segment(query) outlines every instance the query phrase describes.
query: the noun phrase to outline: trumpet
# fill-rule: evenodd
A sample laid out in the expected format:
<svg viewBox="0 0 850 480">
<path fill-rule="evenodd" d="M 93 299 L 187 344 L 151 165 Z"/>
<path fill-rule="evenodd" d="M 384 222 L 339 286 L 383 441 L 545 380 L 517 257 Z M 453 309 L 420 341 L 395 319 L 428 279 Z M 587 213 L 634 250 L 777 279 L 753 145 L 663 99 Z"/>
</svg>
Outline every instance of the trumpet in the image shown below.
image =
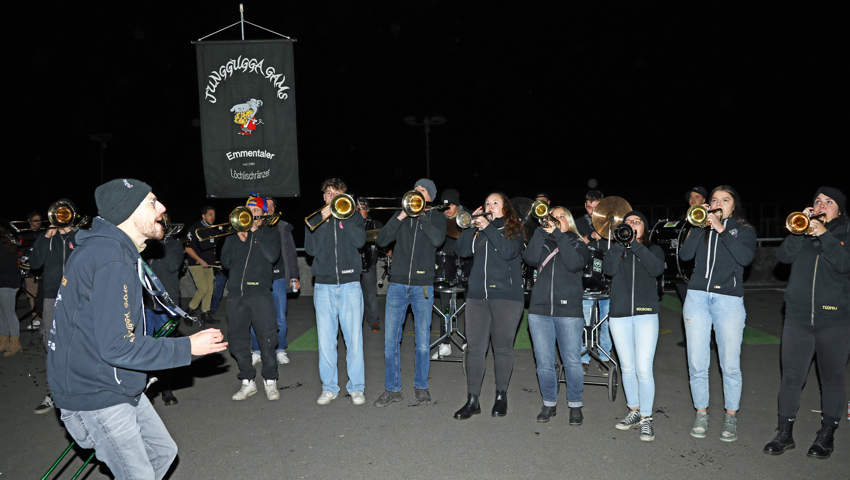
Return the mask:
<svg viewBox="0 0 850 480">
<path fill-rule="evenodd" d="M 415 190 L 410 190 L 401 197 L 360 197 L 360 199 L 367 200 L 401 200 L 401 209 L 410 217 L 418 217 L 426 210 L 427 204 L 423 194 Z M 398 207 L 390 206 L 381 207 L 370 207 L 370 210 L 381 209 L 389 209 L 396 210 Z"/>
<path fill-rule="evenodd" d="M 794 235 L 804 234 L 810 235 L 815 232 L 810 220 L 814 219 L 818 219 L 826 216 L 824 213 L 810 216 L 803 212 L 792 212 L 786 219 L 786 228 Z"/>
<path fill-rule="evenodd" d="M 326 205 L 304 218 L 306 224 L 311 231 L 316 229 L 328 219 L 321 218 L 320 214 L 325 207 L 329 205 L 331 216 L 337 219 L 342 220 L 348 219 L 354 215 L 356 211 L 356 203 L 351 195 L 344 193 L 340 193 L 333 197 L 328 205 Z M 320 216 L 321 221 L 315 222 L 314 217 Z"/>
<path fill-rule="evenodd" d="M 532 204 L 531 211 L 532 216 L 538 219 L 539 223 L 545 228 L 560 228 L 560 223 L 550 212 L 548 204 L 542 200 L 537 200 Z"/>
<path fill-rule="evenodd" d="M 51 227 L 29 228 L 18 228 L 15 224 L 29 224 L 29 220 L 23 221 L 15 221 L 9 222 L 10 226 L 18 233 L 23 232 L 32 232 L 44 230 L 51 228 L 68 228 L 66 227 L 80 228 L 91 219 L 87 216 L 82 217 L 76 213 L 72 205 L 65 201 L 57 201 L 49 207 L 47 217 Z"/>
<path fill-rule="evenodd" d="M 692 225 L 698 227 L 705 227 L 710 226 L 710 222 L 708 220 L 708 215 L 723 210 L 719 208 L 710 210 L 701 205 L 694 205 L 689 208 L 686 214 L 687 221 Z"/>
<path fill-rule="evenodd" d="M 462 229 L 470 228 L 473 224 L 473 219 L 479 217 L 489 217 L 490 213 L 484 213 L 473 215 L 465 211 L 460 211 L 456 217 L 456 224 Z"/>
<path fill-rule="evenodd" d="M 229 214 L 229 222 L 196 229 L 194 233 L 199 241 L 203 241 L 229 235 L 234 233 L 251 231 L 255 220 L 268 219 L 271 226 L 279 220 L 280 214 L 255 216 L 251 210 L 245 206 L 238 206 Z M 210 230 L 215 229 L 222 233 L 204 237 L 199 232 L 203 230 Z M 229 224 L 230 228 L 226 230 L 225 229 Z"/>
</svg>

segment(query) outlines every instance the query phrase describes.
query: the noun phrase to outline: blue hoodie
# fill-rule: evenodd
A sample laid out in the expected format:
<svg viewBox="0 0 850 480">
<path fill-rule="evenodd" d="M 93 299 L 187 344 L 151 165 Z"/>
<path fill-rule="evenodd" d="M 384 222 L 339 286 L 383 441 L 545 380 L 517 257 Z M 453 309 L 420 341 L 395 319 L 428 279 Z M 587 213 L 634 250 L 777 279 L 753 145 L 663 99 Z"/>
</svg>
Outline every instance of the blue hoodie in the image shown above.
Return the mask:
<svg viewBox="0 0 850 480">
<path fill-rule="evenodd" d="M 117 227 L 97 216 L 91 230 L 77 233 L 75 251 L 68 261 L 58 294 L 53 320 L 49 333 L 47 364 L 48 379 L 56 406 L 70 411 L 92 411 L 124 403 L 136 406 L 146 384 L 146 371 L 168 369 L 190 364 L 191 347 L 189 338 L 155 338 L 144 335 L 143 288 L 139 278 L 139 252 L 133 240 Z"/>
</svg>

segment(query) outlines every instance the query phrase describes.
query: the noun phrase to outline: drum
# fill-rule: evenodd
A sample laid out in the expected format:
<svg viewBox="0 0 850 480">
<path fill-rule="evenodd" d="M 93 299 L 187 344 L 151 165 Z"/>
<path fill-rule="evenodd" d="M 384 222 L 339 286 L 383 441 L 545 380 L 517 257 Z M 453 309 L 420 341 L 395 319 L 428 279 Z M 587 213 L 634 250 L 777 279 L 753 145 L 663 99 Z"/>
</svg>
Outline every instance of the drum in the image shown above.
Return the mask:
<svg viewBox="0 0 850 480">
<path fill-rule="evenodd" d="M 585 292 L 596 293 L 607 293 L 610 289 L 610 279 L 603 274 L 603 268 L 604 252 L 594 248 L 589 248 L 591 257 L 584 269 L 583 276 L 583 286 Z"/>
<path fill-rule="evenodd" d="M 453 285 L 459 283 L 458 266 L 458 258 L 456 254 L 452 252 L 437 252 L 435 256 L 435 274 L 434 283 L 446 284 Z"/>
<path fill-rule="evenodd" d="M 679 259 L 679 250 L 683 244 L 692 226 L 686 220 L 672 220 L 664 219 L 658 221 L 653 227 L 649 236 L 649 241 L 661 247 L 665 254 L 665 266 L 663 277 L 665 284 L 687 283 L 694 267 L 693 260 L 685 262 Z"/>
<path fill-rule="evenodd" d="M 465 285 L 468 285 L 469 278 L 471 274 L 473 263 L 473 257 L 458 257 L 459 266 L 460 282 Z"/>
<path fill-rule="evenodd" d="M 377 262 L 378 258 L 376 246 L 373 244 L 367 245 L 361 249 L 362 273 L 369 273 L 373 265 Z"/>
</svg>

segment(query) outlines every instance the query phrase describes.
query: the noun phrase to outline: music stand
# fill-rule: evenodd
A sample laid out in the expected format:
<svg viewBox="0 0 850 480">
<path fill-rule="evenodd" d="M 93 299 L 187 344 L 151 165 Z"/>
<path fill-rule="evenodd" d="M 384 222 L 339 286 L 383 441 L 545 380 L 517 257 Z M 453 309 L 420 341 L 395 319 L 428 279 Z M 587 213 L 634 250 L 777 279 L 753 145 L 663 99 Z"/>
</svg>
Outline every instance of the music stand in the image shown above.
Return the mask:
<svg viewBox="0 0 850 480">
<path fill-rule="evenodd" d="M 466 339 L 465 335 L 457 329 L 457 317 L 463 310 L 465 306 L 465 302 L 458 307 L 457 304 L 457 293 L 461 293 L 466 291 L 465 287 L 458 285 L 447 287 L 435 287 L 434 291 L 440 293 L 446 293 L 451 294 L 449 305 L 448 312 L 444 313 L 434 304 L 433 308 L 443 319 L 445 323 L 445 334 L 439 338 L 430 345 L 430 349 L 437 347 L 447 338 L 463 352 L 465 351 Z M 462 362 L 464 357 L 452 355 L 443 356 L 438 354 L 437 358 L 432 358 L 431 361 L 439 361 Z M 458 343 L 457 339 L 452 335 L 455 333 L 462 339 L 463 343 Z"/>
</svg>

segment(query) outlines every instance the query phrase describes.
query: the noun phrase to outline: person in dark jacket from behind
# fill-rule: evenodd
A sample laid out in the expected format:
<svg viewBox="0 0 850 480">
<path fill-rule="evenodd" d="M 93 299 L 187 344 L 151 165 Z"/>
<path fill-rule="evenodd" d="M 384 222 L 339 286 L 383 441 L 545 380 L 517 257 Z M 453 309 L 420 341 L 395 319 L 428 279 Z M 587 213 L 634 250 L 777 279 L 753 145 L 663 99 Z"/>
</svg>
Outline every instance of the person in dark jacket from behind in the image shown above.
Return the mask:
<svg viewBox="0 0 850 480">
<path fill-rule="evenodd" d="M 326 405 L 339 395 L 337 356 L 337 344 L 338 332 L 342 330 L 347 352 L 346 359 L 348 378 L 346 389 L 355 405 L 363 405 L 365 401 L 365 369 L 363 351 L 363 333 L 361 325 L 364 308 L 363 297 L 360 282 L 362 263 L 359 250 L 365 243 L 365 220 L 358 212 L 343 220 L 331 216 L 331 199 L 347 190 L 346 184 L 336 177 L 325 181 L 322 186 L 323 197 L 326 204 L 321 211 L 323 223 L 313 230 L 305 226 L 305 252 L 314 258 L 311 269 L 315 280 L 313 300 L 316 315 L 319 355 L 319 371 L 323 389 L 317 400 L 318 405 Z"/>
<path fill-rule="evenodd" d="M 462 257 L 474 256 L 466 305 L 467 367 L 467 403 L 455 413 L 454 418 L 463 420 L 480 413 L 479 398 L 486 367 L 485 358 L 491 340 L 493 345 L 496 392 L 491 416 L 500 417 L 507 415 L 507 390 L 513 366 L 513 344 L 524 307 L 524 295 L 522 287 L 521 255 L 524 247 L 523 227 L 515 211 L 506 196 L 501 193 L 493 193 L 487 197 L 484 206 L 475 210 L 473 228 L 466 229 L 460 236 L 455 246 L 456 253 Z"/>
<path fill-rule="evenodd" d="M 781 348 L 782 376 L 778 399 L 778 434 L 764 449 L 765 454 L 778 455 L 795 446 L 792 431 L 801 400 L 801 391 L 807 379 L 813 357 L 817 360 L 822 399 L 822 426 L 807 454 L 811 458 L 828 459 L 834 450 L 834 433 L 839 425 L 845 403 L 845 370 L 850 354 L 850 238 L 850 223 L 847 216 L 845 194 L 834 188 L 821 186 L 815 194 L 813 205 L 803 211 L 804 215 L 811 216 L 809 232 L 787 236 L 776 254 L 778 261 L 791 265 L 791 273 L 785 293 L 785 319 Z"/>
<path fill-rule="evenodd" d="M 664 253 L 660 246 L 649 244 L 646 218 L 642 213 L 634 211 L 625 215 L 624 224 L 631 228 L 634 234 L 630 242 L 624 245 L 620 243 L 613 244 L 603 262 L 603 272 L 613 278 L 610 296 L 610 330 L 620 361 L 622 383 L 630 413 L 614 427 L 623 430 L 639 427 L 641 441 L 654 441 L 654 430 L 651 424 L 655 391 L 653 364 L 659 332 L 659 308 L 657 279 L 664 271 Z"/>
<path fill-rule="evenodd" d="M 228 340 L 231 345 L 231 353 L 240 369 L 237 377 L 242 381 L 241 389 L 231 397 L 235 400 L 243 400 L 257 392 L 255 381 L 256 371 L 252 364 L 252 355 L 249 330 L 252 325 L 257 335 L 260 349 L 265 392 L 269 400 L 279 400 L 279 393 L 277 389 L 278 367 L 275 350 L 277 343 L 277 327 L 272 292 L 273 273 L 272 265 L 280 256 L 280 237 L 278 233 L 263 225 L 263 216 L 266 211 L 264 198 L 251 196 L 246 205 L 255 217 L 251 230 L 230 235 L 225 242 L 221 257 L 222 266 L 230 270 L 226 307 L 228 326 Z"/>
<path fill-rule="evenodd" d="M 523 254 L 523 259 L 527 265 L 537 270 L 528 310 L 528 321 L 537 367 L 537 374 L 544 406 L 537 418 L 537 422 L 547 422 L 555 415 L 558 397 L 558 382 L 555 366 L 557 358 L 556 342 L 560 352 L 566 380 L 568 405 L 570 409 L 570 425 L 580 425 L 583 420 L 581 410 L 583 406 L 583 372 L 581 357 L 584 320 L 583 315 L 583 295 L 582 276 L 584 267 L 589 261 L 590 253 L 585 243 L 580 239 L 572 214 L 565 207 L 553 207 L 550 214 L 559 222 L 537 228 Z"/>
<path fill-rule="evenodd" d="M 153 338 L 144 334 L 143 289 L 140 253 L 147 239 L 163 237 L 163 229 L 158 221 L 165 209 L 146 183 L 133 179 L 115 179 L 97 188 L 95 198 L 99 215 L 93 222 L 91 230 L 78 232 L 74 254 L 69 258 L 59 290 L 48 340 L 47 373 L 56 406 L 61 410 L 61 418 L 68 432 L 80 447 L 95 450 L 98 459 L 107 465 L 117 479 L 138 478 L 162 479 L 177 455 L 177 446 L 144 393 L 147 371 L 172 368 L 190 364 L 192 355 L 203 355 L 225 350 L 220 330 L 210 328 L 183 338 Z"/>
</svg>

